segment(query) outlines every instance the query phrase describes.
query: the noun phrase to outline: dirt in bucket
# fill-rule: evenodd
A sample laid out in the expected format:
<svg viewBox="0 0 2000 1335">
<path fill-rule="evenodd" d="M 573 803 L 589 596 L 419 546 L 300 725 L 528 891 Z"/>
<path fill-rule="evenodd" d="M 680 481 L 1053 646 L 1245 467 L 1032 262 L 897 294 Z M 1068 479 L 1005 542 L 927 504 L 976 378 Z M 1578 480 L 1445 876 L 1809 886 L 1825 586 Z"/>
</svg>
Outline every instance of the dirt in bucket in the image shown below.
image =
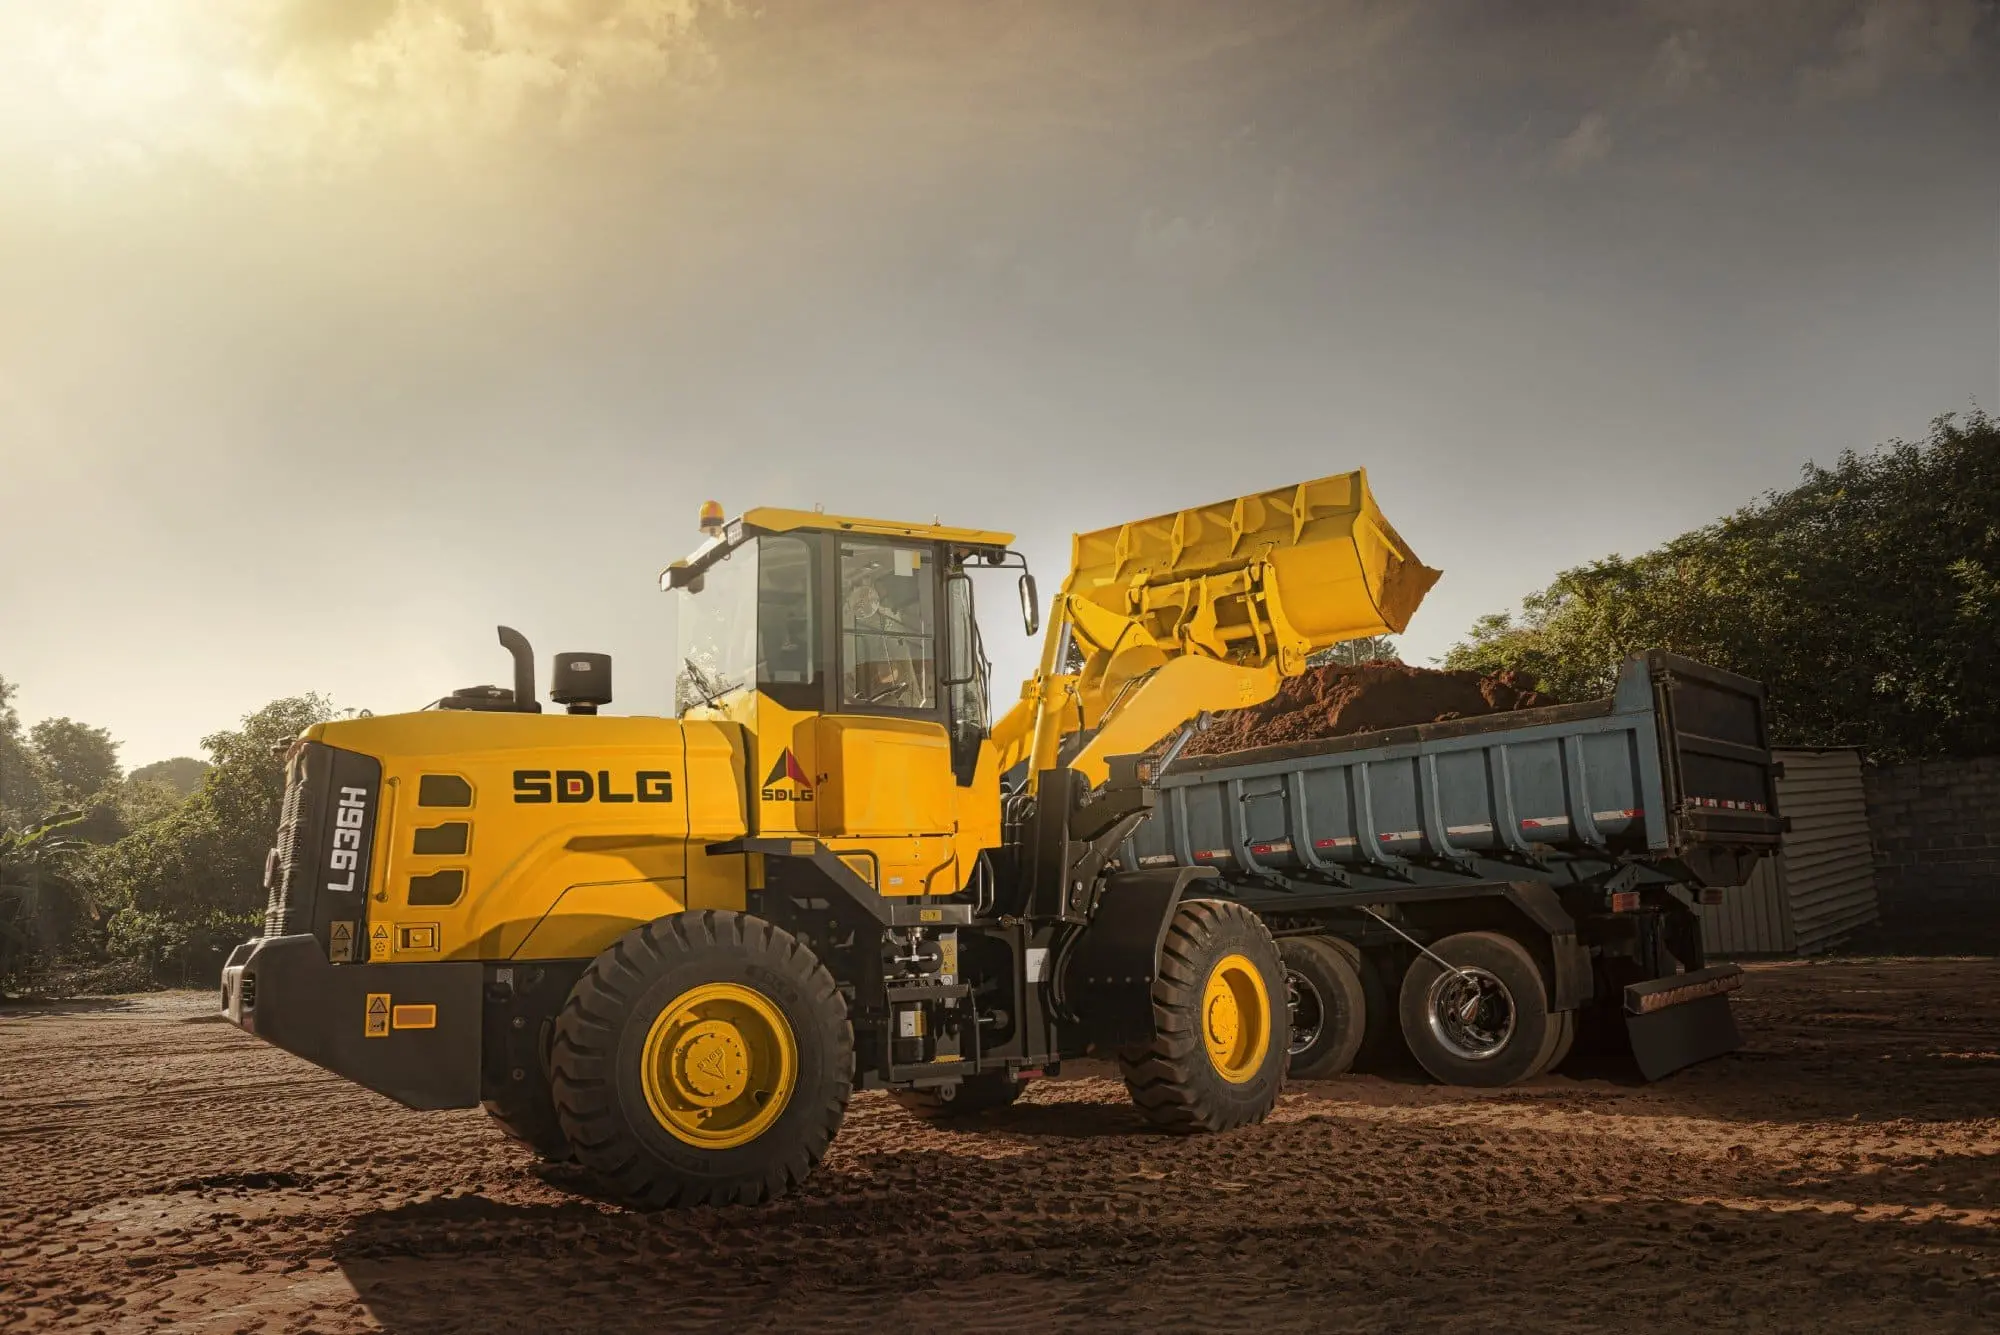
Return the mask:
<svg viewBox="0 0 2000 1335">
<path fill-rule="evenodd" d="M 1524 676 L 1511 670 L 1488 676 L 1476 672 L 1427 669 L 1389 660 L 1354 665 L 1332 664 L 1314 668 L 1285 682 L 1276 696 L 1259 706 L 1216 714 L 1208 729 L 1196 735 L 1185 750 L 1187 755 L 1216 755 L 1249 749 L 1513 711 L 1556 703 L 1535 690 Z"/>
</svg>

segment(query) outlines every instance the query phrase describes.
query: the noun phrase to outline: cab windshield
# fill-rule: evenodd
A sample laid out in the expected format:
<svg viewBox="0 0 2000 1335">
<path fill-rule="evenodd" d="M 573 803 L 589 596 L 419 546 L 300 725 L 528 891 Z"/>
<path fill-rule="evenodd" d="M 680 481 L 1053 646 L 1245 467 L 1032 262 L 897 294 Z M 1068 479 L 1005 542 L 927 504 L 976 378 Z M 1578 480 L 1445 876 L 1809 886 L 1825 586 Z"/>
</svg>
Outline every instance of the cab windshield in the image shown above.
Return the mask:
<svg viewBox="0 0 2000 1335">
<path fill-rule="evenodd" d="M 823 685 L 816 593 L 817 547 L 811 540 L 793 535 L 767 535 L 742 543 L 707 568 L 696 583 L 678 590 L 675 709 L 678 715 L 697 707 L 712 706 L 739 691 L 759 686 L 790 707 L 817 707 L 817 693 Z"/>
</svg>

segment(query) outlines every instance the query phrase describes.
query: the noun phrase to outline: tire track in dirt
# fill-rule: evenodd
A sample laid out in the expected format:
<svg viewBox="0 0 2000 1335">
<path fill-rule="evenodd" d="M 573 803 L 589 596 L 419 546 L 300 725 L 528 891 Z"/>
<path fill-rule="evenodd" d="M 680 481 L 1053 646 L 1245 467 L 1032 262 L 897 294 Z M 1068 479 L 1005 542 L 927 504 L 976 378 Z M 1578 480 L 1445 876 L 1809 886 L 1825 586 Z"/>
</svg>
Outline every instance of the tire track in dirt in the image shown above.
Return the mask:
<svg viewBox="0 0 2000 1335">
<path fill-rule="evenodd" d="M 206 995 L 157 997 L 85 1012 L 0 1013 L 0 1078 L 11 1092 L 0 1130 L 0 1329 L 227 1331 L 901 1330 L 1209 1330 L 1252 1322 L 1261 1330 L 1598 1330 L 1609 1326 L 1989 1330 L 2000 1320 L 2000 1061 L 1925 1056 L 2000 1049 L 2000 980 L 1990 962 L 1899 961 L 1753 969 L 1742 1016 L 1749 1050 L 1646 1088 L 1554 1077 L 1508 1092 L 1461 1091 L 1375 1076 L 1295 1085 L 1266 1125 L 1219 1138 L 1154 1135 L 1100 1066 L 1036 1088 L 1017 1106 L 960 1128 L 919 1124 L 880 1095 L 860 1095 L 826 1165 L 797 1195 L 763 1208 L 643 1215 L 592 1197 L 573 1171 L 538 1166 L 474 1112 L 414 1115 L 221 1026 L 184 1023 L 213 1004 Z"/>
</svg>

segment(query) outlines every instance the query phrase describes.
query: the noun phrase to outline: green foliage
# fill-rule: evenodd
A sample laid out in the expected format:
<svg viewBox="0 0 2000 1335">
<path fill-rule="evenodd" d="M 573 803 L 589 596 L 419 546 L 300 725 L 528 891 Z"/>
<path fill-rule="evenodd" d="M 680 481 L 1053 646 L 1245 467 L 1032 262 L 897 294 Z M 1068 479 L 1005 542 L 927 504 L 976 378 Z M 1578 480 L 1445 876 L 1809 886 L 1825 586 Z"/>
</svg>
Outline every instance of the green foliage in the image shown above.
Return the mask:
<svg viewBox="0 0 2000 1335">
<path fill-rule="evenodd" d="M 50 718 L 36 723 L 29 731 L 29 744 L 40 773 L 45 799 L 66 805 L 80 805 L 121 781 L 123 776 L 117 757 L 117 744 L 106 729 L 85 725 L 68 718 Z"/>
<path fill-rule="evenodd" d="M 56 953 L 73 930 L 85 897 L 75 875 L 76 862 L 86 845 L 61 832 L 77 823 L 81 813 L 65 811 L 24 829 L 0 827 L 0 993 L 17 984 L 37 963 Z"/>
<path fill-rule="evenodd" d="M 18 828 L 28 825 L 44 812 L 44 802 L 40 778 L 17 713 L 11 702 L 17 689 L 0 676 L 0 828 Z"/>
<path fill-rule="evenodd" d="M 1307 661 L 1309 666 L 1317 667 L 1329 664 L 1354 665 L 1371 662 L 1401 662 L 1400 654 L 1393 638 L 1387 635 L 1374 635 L 1343 641 L 1310 656 Z"/>
<path fill-rule="evenodd" d="M 1893 441 L 1871 453 L 1846 452 L 1831 469 L 1809 464 L 1800 483 L 1636 558 L 1613 556 L 1560 574 L 1550 586 L 1525 600 L 1519 616 L 1485 616 L 1445 658 L 1446 667 L 1522 671 L 1559 700 L 1606 694 L 1623 656 L 1647 648 L 1667 649 L 1762 680 L 1770 689 L 1774 740 L 1786 745 L 1859 745 L 1879 759 L 2000 753 L 2000 491 L 2000 426 L 1981 412 L 1967 418 L 1939 417 L 1925 442 Z"/>
<path fill-rule="evenodd" d="M 207 763 L 192 757 L 181 756 L 155 762 L 134 769 L 127 776 L 128 784 L 161 783 L 180 798 L 189 797 L 200 788 L 211 768 Z"/>
<path fill-rule="evenodd" d="M 277 700 L 244 719 L 242 727 L 203 739 L 214 764 L 203 787 L 183 803 L 137 829 L 108 850 L 98 869 L 117 910 L 108 923 L 107 950 L 142 960 L 165 980 L 189 979 L 218 968 L 229 947 L 255 933 L 263 909 L 262 868 L 277 825 L 283 790 L 283 747 L 305 727 L 330 717 L 329 703 L 320 696 L 312 695 Z"/>
</svg>

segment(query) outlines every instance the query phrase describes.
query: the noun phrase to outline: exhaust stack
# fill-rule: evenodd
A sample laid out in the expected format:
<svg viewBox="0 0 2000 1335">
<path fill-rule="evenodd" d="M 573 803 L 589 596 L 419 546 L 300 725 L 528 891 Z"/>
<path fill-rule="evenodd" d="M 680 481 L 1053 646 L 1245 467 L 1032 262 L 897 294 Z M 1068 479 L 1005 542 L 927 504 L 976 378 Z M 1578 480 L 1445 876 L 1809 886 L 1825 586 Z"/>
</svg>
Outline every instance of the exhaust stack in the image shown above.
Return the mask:
<svg viewBox="0 0 2000 1335">
<path fill-rule="evenodd" d="M 534 658 L 532 649 L 526 637 L 511 627 L 499 626 L 498 637 L 501 645 L 508 650 L 514 661 L 514 708 L 516 712 L 541 713 L 541 706 L 536 696 Z"/>
</svg>

